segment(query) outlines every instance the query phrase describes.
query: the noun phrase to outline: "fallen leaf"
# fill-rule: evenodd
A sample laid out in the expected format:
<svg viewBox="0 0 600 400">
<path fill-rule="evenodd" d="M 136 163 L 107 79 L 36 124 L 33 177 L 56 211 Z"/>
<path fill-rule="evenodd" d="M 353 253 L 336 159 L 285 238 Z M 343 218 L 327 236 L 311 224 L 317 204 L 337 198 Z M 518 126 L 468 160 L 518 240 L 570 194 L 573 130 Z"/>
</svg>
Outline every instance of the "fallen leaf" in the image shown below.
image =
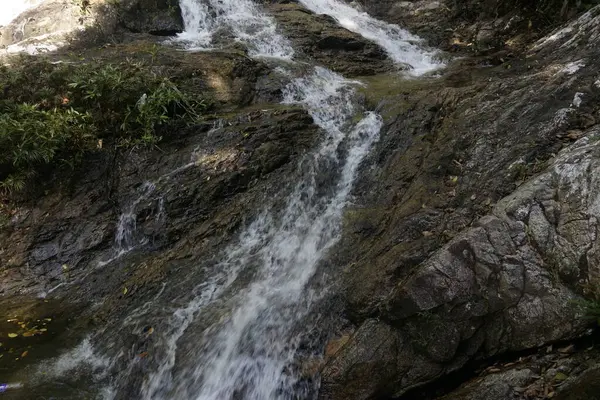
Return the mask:
<svg viewBox="0 0 600 400">
<path fill-rule="evenodd" d="M 27 356 L 28 355 L 28 351 L 24 351 L 21 355 L 21 358 L 23 358 Z"/>
<path fill-rule="evenodd" d="M 123 290 L 123 294 L 126 295 L 128 291 L 129 290 L 125 287 Z"/>
<path fill-rule="evenodd" d="M 35 332 L 31 331 L 27 331 L 22 334 L 23 337 L 29 337 L 34 336 Z"/>
<path fill-rule="evenodd" d="M 554 380 L 557 381 L 563 381 L 567 379 L 568 377 L 567 375 L 561 372 L 559 372 L 555 375 Z"/>
<path fill-rule="evenodd" d="M 42 328 L 38 330 L 41 332 L 46 332 L 47 330 L 47 328 Z"/>
<path fill-rule="evenodd" d="M 44 320 L 48 322 L 51 322 L 52 320 L 52 318 L 45 318 Z"/>
<path fill-rule="evenodd" d="M 18 334 L 14 333 L 8 333 L 8 337 L 10 338 L 14 338 L 18 336 Z"/>
</svg>

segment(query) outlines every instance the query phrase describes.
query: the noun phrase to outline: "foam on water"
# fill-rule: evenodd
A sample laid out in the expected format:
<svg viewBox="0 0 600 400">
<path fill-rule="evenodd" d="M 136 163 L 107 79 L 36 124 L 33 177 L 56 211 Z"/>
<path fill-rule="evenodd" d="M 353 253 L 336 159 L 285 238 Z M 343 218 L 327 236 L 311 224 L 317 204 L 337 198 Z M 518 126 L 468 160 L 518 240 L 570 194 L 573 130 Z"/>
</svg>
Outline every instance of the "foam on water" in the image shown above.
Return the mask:
<svg viewBox="0 0 600 400">
<path fill-rule="evenodd" d="M 126 367 L 114 371 L 105 398 L 121 398 L 128 395 L 132 387 L 138 388 L 142 399 L 243 400 L 307 399 L 316 396 L 319 382 L 301 375 L 298 361 L 307 330 L 318 327 L 305 325 L 314 308 L 315 302 L 327 294 L 325 289 L 316 294 L 311 285 L 327 252 L 339 241 L 343 210 L 350 197 L 358 168 L 379 136 L 384 121 L 376 113 L 364 112 L 358 104 L 355 88 L 359 83 L 317 66 L 307 74 L 296 78 L 283 90 L 283 103 L 303 106 L 323 132 L 318 146 L 301 160 L 295 180 L 273 199 L 265 199 L 266 206 L 213 263 L 208 263 L 189 277 L 202 277 L 190 293 L 162 289 L 154 299 L 136 308 L 111 332 L 99 332 L 96 340 L 109 342 L 108 347 L 114 346 L 114 331 L 138 334 L 142 325 L 161 326 L 152 335 L 151 361 L 140 371 L 138 358 L 129 359 Z M 215 45 L 217 34 L 231 35 L 248 47 L 251 56 L 291 59 L 294 52 L 287 39 L 279 34 L 275 22 L 249 0 L 181 0 L 186 29 L 179 39 L 188 43 L 189 47 L 208 48 Z M 340 2 L 331 0 L 299 0 L 310 10 L 333 15 L 342 25 L 383 46 L 395 61 L 413 65 L 415 75 L 437 68 L 433 55 L 417 46 L 418 39 L 397 27 L 376 20 Z M 150 185 L 121 217 L 114 247 L 124 250 L 135 247 L 135 212 L 137 204 L 155 190 Z M 173 179 L 178 172 L 197 165 L 194 157 L 189 163 L 159 179 Z M 132 350 L 124 348 L 113 354 L 113 360 Z M 289 77 L 295 73 L 280 66 Z"/>
<path fill-rule="evenodd" d="M 349 30 L 359 34 L 365 38 L 374 42 L 383 48 L 396 63 L 408 64 L 412 68 L 409 72 L 417 76 L 437 69 L 444 65 L 436 57 L 436 53 L 425 49 L 419 46 L 421 39 L 396 25 L 377 20 L 368 14 L 338 0 L 299 0 L 299 3 L 315 13 L 328 15 L 334 18 L 340 25 Z"/>
<path fill-rule="evenodd" d="M 220 30 L 225 28 L 231 31 L 236 40 L 242 42 L 248 47 L 250 55 L 256 57 L 264 57 L 284 59 L 292 59 L 294 51 L 288 40 L 277 32 L 277 27 L 273 19 L 262 13 L 256 4 L 249 0 L 209 0 L 205 3 L 197 0 L 181 0 L 182 13 L 185 27 L 185 31 L 179 35 L 180 40 L 187 41 L 191 49 L 211 49 L 216 34 L 222 34 Z"/>
</svg>

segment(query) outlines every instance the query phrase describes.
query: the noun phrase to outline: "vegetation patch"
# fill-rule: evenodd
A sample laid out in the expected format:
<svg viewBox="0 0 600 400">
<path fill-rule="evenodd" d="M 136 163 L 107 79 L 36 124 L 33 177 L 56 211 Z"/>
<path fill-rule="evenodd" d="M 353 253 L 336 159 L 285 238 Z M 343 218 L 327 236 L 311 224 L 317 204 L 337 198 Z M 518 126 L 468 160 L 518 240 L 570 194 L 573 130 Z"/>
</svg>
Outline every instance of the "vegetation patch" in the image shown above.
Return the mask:
<svg viewBox="0 0 600 400">
<path fill-rule="evenodd" d="M 209 106 L 208 101 L 200 96 L 194 96 L 177 87 L 172 81 L 141 62 L 111 63 L 77 62 L 70 63 L 62 62 L 55 63 L 30 57 L 17 59 L 13 65 L 0 67 L 0 185 L 0 189 L 5 195 L 23 190 L 33 177 L 60 164 L 75 166 L 86 153 L 113 148 L 147 145 L 155 145 L 162 139 L 161 132 L 198 121 Z"/>
</svg>

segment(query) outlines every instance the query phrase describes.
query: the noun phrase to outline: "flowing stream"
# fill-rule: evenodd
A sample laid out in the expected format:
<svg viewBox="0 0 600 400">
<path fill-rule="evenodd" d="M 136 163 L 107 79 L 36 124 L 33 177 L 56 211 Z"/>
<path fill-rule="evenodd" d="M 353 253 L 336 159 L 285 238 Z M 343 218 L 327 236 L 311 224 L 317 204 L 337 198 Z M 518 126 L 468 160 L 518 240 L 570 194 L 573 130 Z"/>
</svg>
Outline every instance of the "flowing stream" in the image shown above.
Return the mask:
<svg viewBox="0 0 600 400">
<path fill-rule="evenodd" d="M 153 334 L 152 354 L 155 361 L 141 379 L 135 378 L 133 363 L 113 374 L 113 378 L 104 392 L 106 398 L 131 398 L 131 387 L 136 385 L 134 399 L 233 400 L 307 399 L 317 397 L 319 378 L 302 372 L 302 345 L 311 326 L 306 322 L 315 303 L 326 294 L 311 287 L 320 263 L 339 239 L 343 209 L 348 201 L 359 166 L 379 136 L 383 123 L 380 115 L 361 109 L 355 89 L 359 84 L 317 65 L 298 77 L 288 68 L 294 61 L 294 50 L 288 40 L 279 33 L 275 21 L 250 0 L 180 0 L 186 28 L 178 39 L 191 49 L 209 49 L 218 45 L 214 38 L 227 33 L 248 48 L 251 57 L 266 58 L 289 74 L 291 81 L 284 89 L 284 103 L 303 106 L 322 130 L 321 143 L 298 164 L 298 179 L 280 193 L 279 206 L 267 202 L 264 209 L 221 254 L 215 264 L 204 268 L 203 280 L 189 293 L 178 293 L 178 298 L 160 300 L 167 313 L 167 328 Z M 396 26 L 383 23 L 337 0 L 299 0 L 310 11 L 331 15 L 343 26 L 381 45 L 395 62 L 411 65 L 414 75 L 440 68 L 433 54 L 419 47 L 417 38 Z M 135 204 L 123 215 L 117 242 L 118 251 L 126 251 L 136 244 L 131 241 L 135 211 Z M 123 331 L 139 330 L 142 323 L 152 324 L 152 311 L 158 304 L 147 303 L 122 322 Z M 169 296 L 161 291 L 158 296 Z"/>
<path fill-rule="evenodd" d="M 386 23 L 373 18 L 366 13 L 344 3 L 340 0 L 299 0 L 299 3 L 317 14 L 325 14 L 331 16 L 343 27 L 364 37 L 380 45 L 388 54 L 394 62 L 408 65 L 412 74 L 419 75 L 432 71 L 440 67 L 440 62 L 435 60 L 435 53 L 425 50 L 417 44 L 422 40 L 396 25 Z"/>
</svg>

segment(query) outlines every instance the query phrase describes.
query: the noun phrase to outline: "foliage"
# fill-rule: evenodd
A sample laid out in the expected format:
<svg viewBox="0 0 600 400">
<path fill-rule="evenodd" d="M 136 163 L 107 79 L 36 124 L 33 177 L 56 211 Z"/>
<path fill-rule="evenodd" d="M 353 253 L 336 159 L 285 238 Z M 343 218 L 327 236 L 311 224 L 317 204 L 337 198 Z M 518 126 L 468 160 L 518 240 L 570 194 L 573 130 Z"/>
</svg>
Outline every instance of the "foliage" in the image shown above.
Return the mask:
<svg viewBox="0 0 600 400">
<path fill-rule="evenodd" d="M 86 153 L 107 148 L 129 147 L 140 145 L 155 145 L 162 138 L 156 131 L 169 125 L 188 124 L 198 120 L 202 111 L 207 108 L 206 102 L 182 91 L 168 78 L 153 72 L 151 68 L 139 63 L 106 64 L 88 63 L 52 63 L 24 58 L 14 67 L 0 67 L 0 93 L 4 94 L 0 100 L 0 190 L 6 193 L 20 192 L 37 173 L 59 163 L 74 165 Z"/>
<path fill-rule="evenodd" d="M 64 109 L 40 110 L 38 106 L 25 103 L 7 107 L 0 116 L 0 166 L 8 166 L 8 172 L 0 183 L 0 188 L 7 192 L 21 191 L 24 187 L 26 179 L 31 176 L 36 167 L 52 162 L 59 153 L 67 151 L 78 154 L 85 150 L 89 143 L 93 130 L 93 124 L 89 114 L 79 112 L 71 108 Z"/>
<path fill-rule="evenodd" d="M 600 326 L 600 302 L 594 301 L 586 301 L 584 309 L 585 309 L 586 317 L 593 320 Z"/>
</svg>

